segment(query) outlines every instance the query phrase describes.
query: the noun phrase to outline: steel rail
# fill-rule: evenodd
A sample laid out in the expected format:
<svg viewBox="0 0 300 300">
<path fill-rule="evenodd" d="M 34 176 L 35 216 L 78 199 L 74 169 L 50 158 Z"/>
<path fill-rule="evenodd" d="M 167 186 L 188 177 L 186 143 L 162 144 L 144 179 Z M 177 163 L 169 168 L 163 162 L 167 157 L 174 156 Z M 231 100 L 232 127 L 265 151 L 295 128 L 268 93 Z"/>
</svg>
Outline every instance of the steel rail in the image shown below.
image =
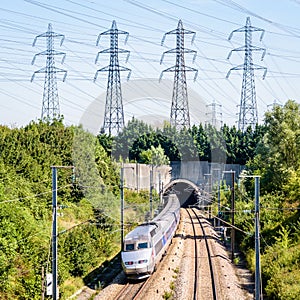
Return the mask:
<svg viewBox="0 0 300 300">
<path fill-rule="evenodd" d="M 192 210 L 197 219 L 202 230 L 205 243 L 208 255 L 209 268 L 210 270 L 211 280 L 212 286 L 213 300 L 217 300 L 218 299 L 217 294 L 216 284 L 214 272 L 212 261 L 212 258 L 207 236 L 205 232 L 205 230 L 199 216 L 193 207 Z"/>
<path fill-rule="evenodd" d="M 191 214 L 189 210 L 187 208 L 186 210 L 190 218 L 193 229 L 194 237 L 194 248 L 195 254 L 194 265 L 195 273 L 193 291 L 193 300 L 197 300 L 198 299 L 197 295 L 198 279 L 198 254 L 197 247 L 196 230 L 194 222 Z"/>
</svg>

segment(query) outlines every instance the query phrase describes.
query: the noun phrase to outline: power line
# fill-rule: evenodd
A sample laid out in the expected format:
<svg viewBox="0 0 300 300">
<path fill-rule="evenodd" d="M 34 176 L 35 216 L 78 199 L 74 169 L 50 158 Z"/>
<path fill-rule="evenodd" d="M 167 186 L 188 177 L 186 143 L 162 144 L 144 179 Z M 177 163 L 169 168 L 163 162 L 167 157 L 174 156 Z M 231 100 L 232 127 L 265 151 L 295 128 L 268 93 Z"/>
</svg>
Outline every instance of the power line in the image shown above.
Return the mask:
<svg viewBox="0 0 300 300">
<path fill-rule="evenodd" d="M 0 201 L 0 204 L 15 202 L 16 202 L 24 200 L 38 197 L 44 195 L 53 193 L 52 192 L 52 190 L 49 191 L 33 195 L 20 198 L 16 198 L 8 200 Z M 66 185 L 62 187 L 56 189 L 56 191 L 58 191 L 67 188 L 65 187 L 74 186 L 71 184 L 67 184 L 69 185 Z"/>
<path fill-rule="evenodd" d="M 213 0 L 216 2 L 223 5 L 242 12 L 246 13 L 266 22 L 278 28 L 279 29 L 292 35 L 293 37 L 300 38 L 300 34 L 296 34 L 296 33 L 292 31 L 294 30 L 299 32 L 300 30 L 299 28 L 292 27 L 280 24 L 271 20 L 261 16 L 244 7 L 243 6 L 238 4 L 232 0 Z"/>
<path fill-rule="evenodd" d="M 50 19 L 48 18 L 37 17 L 33 15 L 27 14 L 23 12 L 19 12 L 11 10 L 1 9 L 3 13 L 11 14 L 13 18 L 19 18 L 23 17 L 29 19 L 35 26 L 35 28 L 31 28 L 27 25 L 33 25 L 28 22 L 24 23 L 18 22 L 15 25 L 13 20 L 1 20 L 0 26 L 4 26 L 9 30 L 13 30 L 18 33 L 35 33 L 40 23 L 49 20 L 54 21 L 67 26 L 66 31 L 73 33 L 72 39 L 66 40 L 73 43 L 72 47 L 78 48 L 79 45 L 90 47 L 92 43 L 89 43 L 89 37 L 94 35 L 89 31 L 96 27 L 99 28 L 99 24 L 95 24 L 98 22 L 93 22 L 91 18 L 96 18 L 96 16 L 92 14 L 92 10 L 96 11 L 101 17 L 101 13 L 104 16 L 103 21 L 108 21 L 111 15 L 122 20 L 124 25 L 125 24 L 128 26 L 134 26 L 139 29 L 146 31 L 145 34 L 140 34 L 136 36 L 132 36 L 132 46 L 138 45 L 139 46 L 145 45 L 146 42 L 148 46 L 158 46 L 158 42 L 156 42 L 155 35 L 158 32 L 163 32 L 162 26 L 155 25 L 151 26 L 149 21 L 145 13 L 145 23 L 139 22 L 137 17 L 132 20 L 124 14 L 124 18 L 122 14 L 123 12 L 120 7 L 114 8 L 109 3 L 104 10 L 102 3 L 101 6 L 95 3 L 89 2 L 82 4 L 77 0 L 73 1 L 66 0 L 66 2 L 72 3 L 74 4 L 73 9 L 66 10 L 62 5 L 56 5 L 58 6 L 44 4 L 40 1 L 31 1 L 31 4 L 41 7 L 41 10 L 45 10 L 47 5 L 51 10 L 47 9 L 49 13 L 49 18 L 52 13 L 58 15 L 62 15 L 58 12 L 60 11 L 67 14 L 72 20 L 79 21 L 79 20 L 75 18 L 79 17 L 82 23 L 84 22 L 80 28 L 84 27 L 86 36 L 82 37 L 79 36 L 77 30 L 76 25 L 72 24 L 72 22 L 66 22 L 56 21 L 54 17 Z M 206 38 L 196 39 L 207 46 L 214 44 L 215 47 L 228 47 L 219 41 L 224 40 L 224 33 L 215 30 L 213 24 L 208 27 L 202 26 L 201 22 L 206 17 L 212 20 L 223 22 L 225 26 L 226 25 L 232 23 L 229 19 L 227 20 L 224 18 L 213 18 L 215 16 L 204 13 L 197 7 L 188 7 L 184 4 L 180 4 L 172 3 L 168 0 L 162 2 L 171 4 L 169 6 L 170 10 L 166 9 L 158 9 L 150 5 L 145 7 L 144 3 L 141 1 L 131 1 L 131 4 L 135 3 L 139 3 L 140 6 L 135 6 L 148 11 L 155 14 L 157 20 L 158 13 L 160 14 L 159 16 L 163 18 L 167 21 L 177 19 L 175 9 L 176 7 L 180 9 L 180 13 L 184 16 L 184 13 L 188 12 L 191 17 L 199 15 L 204 15 L 201 21 L 201 19 L 195 23 L 191 23 L 192 18 L 188 19 L 186 24 L 192 24 L 194 30 L 199 28 L 200 32 L 204 32 L 209 36 Z M 214 90 L 218 91 L 218 93 L 226 95 L 230 94 L 225 85 L 217 83 L 218 78 L 215 78 L 215 76 L 208 76 L 211 74 L 203 72 L 204 77 L 200 79 L 207 82 L 201 86 L 203 86 L 210 83 L 211 87 L 205 89 L 211 93 L 209 94 L 214 94 Z M 152 62 L 152 56 L 149 60 L 149 53 L 140 56 L 140 60 L 136 59 L 134 55 L 132 57 L 133 64 L 131 64 L 135 69 L 139 69 L 142 77 L 148 76 L 145 70 L 144 65 L 154 66 L 155 62 L 154 59 Z M 270 70 L 271 66 L 268 66 L 269 70 L 269 74 L 272 74 L 267 78 L 274 78 L 274 80 L 279 76 L 290 79 L 293 77 L 297 77 L 299 75 L 295 74 L 282 72 L 275 73 Z M 88 51 L 82 51 L 77 57 L 78 59 L 82 59 L 82 63 L 88 64 L 90 54 L 93 52 L 88 49 Z M 81 72 L 76 76 L 68 76 L 68 81 L 80 81 L 80 75 L 87 77 L 87 75 Z M 7 77 L 10 77 L 10 79 L 14 79 L 17 83 L 23 80 L 21 76 L 13 76 L 16 74 L 9 75 L 8 72 L 6 74 L 2 73 Z M 13 50 L 23 54 L 27 56 L 26 49 L 19 47 L 19 49 L 14 47 L 9 47 L 9 50 Z M 14 45 L 9 40 L 9 36 L 3 36 L 3 39 L 8 41 L 3 41 L 1 48 L 3 48 L 7 45 Z M 299 53 L 299 51 L 293 51 L 289 49 L 277 49 L 273 51 L 281 51 L 287 53 Z M 266 92 L 271 94 L 272 100 L 274 97 L 274 92 L 272 92 L 272 88 L 266 88 Z M 203 63 L 210 58 L 213 63 L 214 61 L 211 54 L 205 60 L 205 54 L 201 56 L 204 58 Z M 283 36 L 294 36 L 288 33 L 274 33 L 276 34 L 280 34 Z M 225 96 L 232 104 L 232 96 Z M 294 29 L 290 29 L 293 33 L 297 33 L 297 28 L 292 28 Z M 137 63 L 141 61 L 145 63 L 143 66 L 139 66 Z M 81 83 L 76 82 L 74 85 L 79 88 Z M 135 12 L 135 16 L 138 17 L 138 15 L 133 9 L 131 17 Z M 79 70 L 79 66 L 75 66 L 74 71 Z M 1 82 L 5 82 L 6 81 L 5 77 L 2 77 Z M 70 61 L 70 57 L 68 56 L 69 66 L 71 66 Z M 218 88 L 214 88 L 214 84 L 218 84 Z M 262 100 L 266 99 L 266 97 L 259 97 L 259 93 L 257 98 L 264 98 Z M 273 85 L 266 82 L 266 85 L 272 86 Z M 36 3 L 44 5 L 44 6 L 35 5 Z M 148 10 L 146 9 L 151 7 L 152 11 Z M 209 99 L 210 100 L 217 97 L 214 96 Z M 19 41 L 20 36 L 15 39 Z M 79 7 L 83 8 L 79 10 L 76 9 Z M 141 52 L 138 48 L 136 52 Z M 206 70 L 202 66 L 201 70 Z M 157 71 L 153 68 L 153 73 Z M 223 70 L 219 70 L 221 75 Z M 227 109 L 225 105 L 224 107 L 225 111 Z M 114 11 L 110 11 L 110 9 L 114 9 Z M 228 83 L 233 84 L 229 80 Z M 70 95 L 70 99 L 74 97 Z M 285 23 L 280 25 L 285 26 Z M 280 83 L 279 79 L 276 81 Z M 79 39 L 75 38 L 76 35 Z M 196 83 L 200 86 L 199 82 Z M 152 35 L 148 34 L 152 32 Z M 150 50 L 146 51 L 150 53 Z M 148 71 L 152 73 L 152 70 Z M 276 98 L 280 98 L 277 95 Z M 179 10 L 177 8 L 177 13 Z M 80 88 L 83 90 L 85 88 Z M 76 99 L 74 103 L 78 100 Z M 75 59 L 72 60 L 75 62 Z M 67 29 L 71 28 L 71 30 Z M 267 31 L 271 33 L 273 32 Z M 273 90 L 275 89 L 273 86 Z"/>
</svg>

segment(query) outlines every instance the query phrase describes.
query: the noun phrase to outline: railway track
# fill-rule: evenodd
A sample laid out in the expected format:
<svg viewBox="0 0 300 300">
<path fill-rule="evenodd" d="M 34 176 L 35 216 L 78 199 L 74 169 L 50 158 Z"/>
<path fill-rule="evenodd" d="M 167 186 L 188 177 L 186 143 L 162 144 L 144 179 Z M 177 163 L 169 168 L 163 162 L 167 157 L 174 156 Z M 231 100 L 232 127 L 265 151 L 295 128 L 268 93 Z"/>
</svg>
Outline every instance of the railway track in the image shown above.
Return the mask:
<svg viewBox="0 0 300 300">
<path fill-rule="evenodd" d="M 198 209 L 181 209 L 181 221 L 177 232 L 170 246 L 166 255 L 159 264 L 155 273 L 145 281 L 128 281 L 123 273 L 117 281 L 106 288 L 98 295 L 93 299 L 98 300 L 117 299 L 137 299 L 150 300 L 169 299 L 171 296 L 174 299 L 191 299 L 195 300 L 220 299 L 226 299 L 230 300 L 239 299 L 251 299 L 244 296 L 244 292 L 238 288 L 237 281 L 232 268 L 230 260 L 227 256 L 226 250 L 218 242 L 218 237 L 204 215 L 202 215 Z"/>
<path fill-rule="evenodd" d="M 198 214 L 197 210 L 193 208 L 188 208 L 187 212 L 190 218 L 193 229 L 194 237 L 194 254 L 195 257 L 194 262 L 194 269 L 195 277 L 194 275 L 193 298 L 194 300 L 207 299 L 218 300 L 217 293 L 216 282 L 213 264 L 212 260 L 212 256 L 209 244 L 209 238 L 206 232 L 205 227 L 201 218 Z M 204 246 L 202 242 L 202 241 L 204 241 Z"/>
<path fill-rule="evenodd" d="M 196 237 L 196 227 L 190 210 L 187 209 L 187 212 L 190 218 L 193 230 L 194 238 L 194 254 L 195 252 L 194 259 L 194 274 L 195 272 L 193 291 L 193 299 L 195 300 L 199 298 L 197 298 L 198 284 L 198 277 L 199 279 L 198 270 L 199 270 L 198 265 L 198 245 Z"/>
<path fill-rule="evenodd" d="M 147 285 L 148 282 L 150 277 L 147 280 L 139 282 L 127 282 L 124 286 L 114 298 L 114 300 L 127 300 L 129 299 L 134 300 L 139 299 L 139 297 Z"/>
</svg>

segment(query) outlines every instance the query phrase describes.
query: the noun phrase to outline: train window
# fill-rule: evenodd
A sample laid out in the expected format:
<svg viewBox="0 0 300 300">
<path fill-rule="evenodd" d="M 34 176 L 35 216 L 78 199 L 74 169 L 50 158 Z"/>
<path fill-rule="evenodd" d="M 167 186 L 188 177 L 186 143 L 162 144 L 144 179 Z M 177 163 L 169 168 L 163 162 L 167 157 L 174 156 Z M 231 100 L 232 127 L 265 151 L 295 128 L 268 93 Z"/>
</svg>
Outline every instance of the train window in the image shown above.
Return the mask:
<svg viewBox="0 0 300 300">
<path fill-rule="evenodd" d="M 155 245 L 155 252 L 158 253 L 159 253 L 163 246 L 161 238 Z"/>
<path fill-rule="evenodd" d="M 150 233 L 151 237 L 153 237 L 154 236 L 156 232 L 155 233 L 155 229 L 151 230 Z"/>
<path fill-rule="evenodd" d="M 134 244 L 126 244 L 125 249 L 125 251 L 133 251 L 134 249 Z"/>
<path fill-rule="evenodd" d="M 144 243 L 138 243 L 138 249 L 141 249 L 148 248 L 148 243 L 146 242 L 142 242 Z"/>
</svg>

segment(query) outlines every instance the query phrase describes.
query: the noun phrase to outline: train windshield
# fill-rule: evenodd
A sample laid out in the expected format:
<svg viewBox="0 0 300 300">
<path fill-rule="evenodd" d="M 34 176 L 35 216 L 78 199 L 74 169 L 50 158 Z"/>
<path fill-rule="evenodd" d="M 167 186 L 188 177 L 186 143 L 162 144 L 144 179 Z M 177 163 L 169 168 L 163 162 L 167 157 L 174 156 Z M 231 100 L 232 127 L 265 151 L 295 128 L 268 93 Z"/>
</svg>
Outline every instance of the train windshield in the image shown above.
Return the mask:
<svg viewBox="0 0 300 300">
<path fill-rule="evenodd" d="M 149 242 L 145 241 L 141 241 L 139 242 L 129 243 L 125 243 L 125 247 L 124 247 L 125 249 L 123 250 L 128 251 L 135 251 L 141 249 L 146 249 L 151 247 Z"/>
<path fill-rule="evenodd" d="M 138 249 L 143 249 L 148 248 L 148 243 L 146 242 L 140 242 L 142 243 L 138 243 Z"/>
<path fill-rule="evenodd" d="M 126 244 L 125 249 L 125 251 L 133 251 L 134 249 L 134 244 L 133 243 L 131 244 Z"/>
</svg>

